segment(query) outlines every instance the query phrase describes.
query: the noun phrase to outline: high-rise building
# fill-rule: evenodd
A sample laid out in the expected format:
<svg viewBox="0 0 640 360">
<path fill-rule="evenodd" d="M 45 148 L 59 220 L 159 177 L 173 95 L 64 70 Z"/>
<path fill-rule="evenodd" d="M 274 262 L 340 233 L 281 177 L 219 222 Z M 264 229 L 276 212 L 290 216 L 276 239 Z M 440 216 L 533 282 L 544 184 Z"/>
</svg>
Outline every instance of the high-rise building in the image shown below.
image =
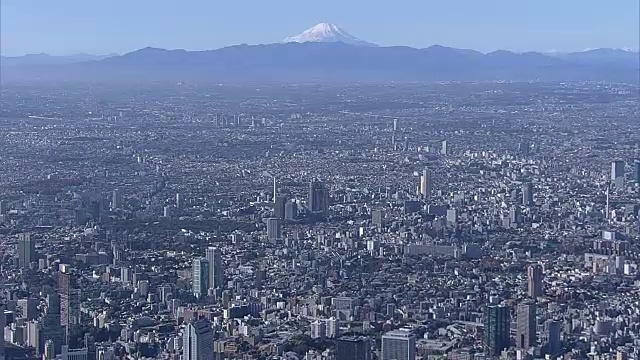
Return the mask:
<svg viewBox="0 0 640 360">
<path fill-rule="evenodd" d="M 518 305 L 517 310 L 517 324 L 516 347 L 527 350 L 536 345 L 536 331 L 537 327 L 536 318 L 536 304 L 531 302 L 532 303 L 523 303 Z"/>
<path fill-rule="evenodd" d="M 373 360 L 373 355 L 371 349 L 371 342 L 369 338 L 365 337 L 344 337 L 336 340 L 336 360 Z"/>
<path fill-rule="evenodd" d="M 40 322 L 35 320 L 31 320 L 25 324 L 25 328 L 26 332 L 25 339 L 26 345 L 34 348 L 36 352 L 36 356 L 41 354 L 44 344 L 42 336 L 42 331 Z"/>
<path fill-rule="evenodd" d="M 178 209 L 182 209 L 183 205 L 183 200 L 181 195 L 179 194 L 181 193 L 177 193 L 176 196 L 176 200 L 175 198 L 176 204 L 176 208 Z"/>
<path fill-rule="evenodd" d="M 533 187 L 532 183 L 528 182 L 528 183 L 523 184 L 522 188 L 523 204 L 523 205 L 528 206 L 532 206 L 534 203 L 534 198 Z"/>
<path fill-rule="evenodd" d="M 23 233 L 19 235 L 17 249 L 19 261 L 19 266 L 24 269 L 29 268 L 30 264 L 36 260 L 35 247 L 35 240 L 31 238 L 31 233 Z"/>
<path fill-rule="evenodd" d="M 46 307 L 46 311 L 42 319 L 42 335 L 43 339 L 51 341 L 51 344 L 56 354 L 61 353 L 61 349 L 65 339 L 65 335 L 64 330 L 61 326 L 61 305 L 60 296 L 57 294 L 48 294 L 46 300 L 47 305 Z"/>
<path fill-rule="evenodd" d="M 545 334 L 546 340 L 544 345 L 544 349 L 547 354 L 554 355 L 558 354 L 561 350 L 562 347 L 561 342 L 561 323 L 557 321 L 552 320 L 548 320 L 545 324 Z"/>
<path fill-rule="evenodd" d="M 35 299 L 31 298 L 27 298 L 23 299 L 19 299 L 17 302 L 18 309 L 19 307 L 21 311 L 21 317 L 26 320 L 35 320 L 38 316 L 38 311 L 37 307 L 39 303 L 39 301 Z"/>
<path fill-rule="evenodd" d="M 539 264 L 533 264 L 535 265 L 530 265 L 527 269 L 528 293 L 529 297 L 536 298 L 543 295 L 543 289 L 542 278 L 543 280 L 542 268 Z"/>
<path fill-rule="evenodd" d="M 297 211 L 298 207 L 295 201 L 291 200 L 285 204 L 285 220 L 288 221 L 293 221 L 297 220 Z"/>
<path fill-rule="evenodd" d="M 209 287 L 210 265 L 209 261 L 205 258 L 197 258 L 199 259 L 194 259 L 192 269 L 193 292 L 196 297 L 202 297 L 207 295 Z"/>
<path fill-rule="evenodd" d="M 611 163 L 611 181 L 615 181 L 619 178 L 624 178 L 624 172 L 625 162 L 621 160 L 616 160 Z"/>
<path fill-rule="evenodd" d="M 504 349 L 509 347 L 510 339 L 510 317 L 509 308 L 505 306 L 489 306 L 485 308 L 484 319 L 484 345 L 486 353 L 491 356 L 498 356 Z"/>
<path fill-rule="evenodd" d="M 118 209 L 122 208 L 123 204 L 123 198 L 122 191 L 118 189 L 113 190 L 112 199 L 112 208 L 114 209 Z"/>
<path fill-rule="evenodd" d="M 526 156 L 530 154 L 530 146 L 529 142 L 525 141 L 518 143 L 518 151 L 521 155 Z"/>
<path fill-rule="evenodd" d="M 339 335 L 339 320 L 334 317 L 330 317 L 326 322 L 326 337 L 329 338 L 337 338 Z"/>
<path fill-rule="evenodd" d="M 640 185 L 640 159 L 636 159 L 634 162 L 633 175 L 635 183 Z"/>
<path fill-rule="evenodd" d="M 0 215 L 3 215 L 7 213 L 8 211 L 8 205 L 6 200 L 0 200 Z"/>
<path fill-rule="evenodd" d="M 383 225 L 383 214 L 382 210 L 378 209 L 371 211 L 372 223 L 375 226 L 382 227 Z"/>
<path fill-rule="evenodd" d="M 443 140 L 442 143 L 441 150 L 441 154 L 446 156 L 447 154 L 448 156 L 448 145 L 446 140 Z"/>
<path fill-rule="evenodd" d="M 415 360 L 416 344 L 416 336 L 407 331 L 397 330 L 385 333 L 382 337 L 382 341 L 381 360 Z"/>
<path fill-rule="evenodd" d="M 274 217 L 278 219 L 283 220 L 285 219 L 286 206 L 287 198 L 281 195 L 276 197 L 274 204 Z"/>
<path fill-rule="evenodd" d="M 452 208 L 447 210 L 447 216 L 446 214 L 447 223 L 451 225 L 455 225 L 456 224 L 458 220 L 457 215 L 457 210 L 454 208 Z"/>
<path fill-rule="evenodd" d="M 309 211 L 316 213 L 325 213 L 328 211 L 329 203 L 329 192 L 327 188 L 321 182 L 314 179 L 309 183 L 308 200 L 308 205 Z"/>
<path fill-rule="evenodd" d="M 324 321 L 317 320 L 311 323 L 311 335 L 310 333 L 311 338 L 315 339 L 324 337 L 326 334 L 326 325 Z"/>
<path fill-rule="evenodd" d="M 268 218 L 264 221 L 266 221 L 267 229 L 267 236 L 269 240 L 276 240 L 281 238 L 281 234 L 280 221 L 278 218 Z"/>
<path fill-rule="evenodd" d="M 223 269 L 222 256 L 221 252 L 218 248 L 212 247 L 208 247 L 206 251 L 206 258 L 209 262 L 209 287 L 213 289 L 220 288 L 224 288 L 224 276 Z"/>
<path fill-rule="evenodd" d="M 77 279 L 76 274 L 74 274 L 69 265 L 61 264 L 59 273 L 58 274 L 58 282 L 60 305 L 60 325 L 67 327 L 67 332 L 69 332 L 69 328 L 80 323 L 80 290 L 77 286 Z"/>
<path fill-rule="evenodd" d="M 420 194 L 425 200 L 429 200 L 431 195 L 432 187 L 432 175 L 431 171 L 427 168 L 425 168 L 422 173 L 421 177 L 420 178 Z"/>
</svg>

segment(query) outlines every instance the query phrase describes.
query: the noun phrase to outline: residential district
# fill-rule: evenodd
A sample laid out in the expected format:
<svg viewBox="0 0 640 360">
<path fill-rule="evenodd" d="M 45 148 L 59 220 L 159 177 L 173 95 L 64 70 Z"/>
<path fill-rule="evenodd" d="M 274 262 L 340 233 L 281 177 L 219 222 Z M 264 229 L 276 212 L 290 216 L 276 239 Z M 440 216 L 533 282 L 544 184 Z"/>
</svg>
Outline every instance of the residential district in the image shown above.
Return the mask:
<svg viewBox="0 0 640 360">
<path fill-rule="evenodd" d="M 0 101 L 0 225 L 1 359 L 203 359 L 273 360 L 560 359 L 640 359 L 640 116 L 638 86 L 596 83 L 532 83 L 304 85 L 142 84 L 127 86 L 46 84 L 3 85 Z"/>
</svg>

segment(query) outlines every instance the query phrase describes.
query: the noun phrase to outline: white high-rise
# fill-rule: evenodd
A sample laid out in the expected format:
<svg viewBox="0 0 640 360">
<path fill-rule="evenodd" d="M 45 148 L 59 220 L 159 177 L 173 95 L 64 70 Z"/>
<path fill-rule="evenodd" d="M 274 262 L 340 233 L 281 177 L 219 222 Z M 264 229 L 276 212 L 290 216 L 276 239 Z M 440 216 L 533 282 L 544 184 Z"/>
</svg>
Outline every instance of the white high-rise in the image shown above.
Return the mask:
<svg viewBox="0 0 640 360">
<path fill-rule="evenodd" d="M 213 360 L 214 356 L 213 347 L 213 331 L 210 322 L 206 320 L 198 320 L 188 324 L 185 328 L 183 336 L 183 360 Z"/>
<path fill-rule="evenodd" d="M 625 162 L 620 160 L 617 160 L 612 162 L 611 167 L 611 180 L 614 181 L 621 177 L 623 178 L 625 174 L 624 171 L 625 166 Z"/>
<path fill-rule="evenodd" d="M 422 197 L 426 200 L 429 200 L 431 195 L 432 185 L 432 176 L 431 171 L 427 168 L 425 168 L 422 173 L 422 175 L 420 179 L 420 193 Z"/>
<path fill-rule="evenodd" d="M 210 265 L 209 261 L 205 258 L 198 258 L 193 261 L 192 277 L 193 285 L 193 292 L 196 297 L 201 297 L 207 295 L 207 291 L 209 287 L 210 281 L 209 279 L 210 275 Z"/>
</svg>

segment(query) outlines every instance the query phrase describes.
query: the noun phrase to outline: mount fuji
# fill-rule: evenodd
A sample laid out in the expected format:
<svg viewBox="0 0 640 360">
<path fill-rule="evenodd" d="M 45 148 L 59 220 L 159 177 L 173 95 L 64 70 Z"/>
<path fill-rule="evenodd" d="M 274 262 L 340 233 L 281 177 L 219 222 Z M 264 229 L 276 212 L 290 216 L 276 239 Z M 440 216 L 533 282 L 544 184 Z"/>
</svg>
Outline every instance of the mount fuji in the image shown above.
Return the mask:
<svg viewBox="0 0 640 360">
<path fill-rule="evenodd" d="M 323 43 L 332 43 L 341 42 L 346 44 L 362 46 L 373 46 L 377 47 L 378 45 L 360 39 L 350 34 L 336 25 L 331 23 L 319 23 L 298 35 L 286 38 L 283 42 L 286 43 L 304 43 L 308 42 Z"/>
</svg>

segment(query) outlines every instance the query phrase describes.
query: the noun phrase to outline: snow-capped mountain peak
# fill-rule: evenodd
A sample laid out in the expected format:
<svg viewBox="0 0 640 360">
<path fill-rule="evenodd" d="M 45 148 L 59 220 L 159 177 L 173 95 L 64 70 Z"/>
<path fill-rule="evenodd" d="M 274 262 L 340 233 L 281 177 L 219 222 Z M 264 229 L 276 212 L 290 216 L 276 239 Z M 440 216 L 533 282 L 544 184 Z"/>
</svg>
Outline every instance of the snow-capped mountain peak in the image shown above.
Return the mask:
<svg viewBox="0 0 640 360">
<path fill-rule="evenodd" d="M 286 38 L 283 42 L 288 43 L 295 42 L 297 43 L 312 42 L 342 42 L 348 44 L 364 46 L 377 46 L 377 45 L 364 41 L 353 36 L 334 24 L 324 22 L 326 23 L 320 23 L 306 30 L 298 35 Z"/>
</svg>

